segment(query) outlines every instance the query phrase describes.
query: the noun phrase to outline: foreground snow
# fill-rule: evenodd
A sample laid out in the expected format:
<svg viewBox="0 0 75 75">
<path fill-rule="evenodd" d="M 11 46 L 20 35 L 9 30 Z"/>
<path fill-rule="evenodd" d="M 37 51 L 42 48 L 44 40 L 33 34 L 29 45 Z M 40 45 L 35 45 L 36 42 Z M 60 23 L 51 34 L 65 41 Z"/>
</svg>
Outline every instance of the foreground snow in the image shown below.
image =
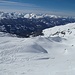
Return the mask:
<svg viewBox="0 0 75 75">
<path fill-rule="evenodd" d="M 6 34 L 0 33 L 0 75 L 75 75 L 75 23 L 71 23 L 73 24 L 68 24 L 64 26 L 61 26 L 47 29 L 42 32 L 46 35 L 42 36 L 27 38 L 22 38 L 12 37 L 8 34 Z"/>
</svg>

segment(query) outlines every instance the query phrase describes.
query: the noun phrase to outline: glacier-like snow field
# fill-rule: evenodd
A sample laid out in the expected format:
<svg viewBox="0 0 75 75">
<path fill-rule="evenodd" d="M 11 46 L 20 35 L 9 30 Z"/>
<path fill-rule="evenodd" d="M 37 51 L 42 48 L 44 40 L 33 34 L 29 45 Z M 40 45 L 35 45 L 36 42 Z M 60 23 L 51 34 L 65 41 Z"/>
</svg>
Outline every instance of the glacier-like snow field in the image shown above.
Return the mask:
<svg viewBox="0 0 75 75">
<path fill-rule="evenodd" d="M 75 23 L 71 23 L 63 26 L 62 25 L 60 26 L 56 26 L 52 28 L 46 29 L 43 31 L 44 35 L 44 36 L 33 37 L 27 38 L 19 38 L 10 36 L 10 34 L 5 34 L 2 32 L 0 32 L 0 75 L 75 75 Z"/>
</svg>

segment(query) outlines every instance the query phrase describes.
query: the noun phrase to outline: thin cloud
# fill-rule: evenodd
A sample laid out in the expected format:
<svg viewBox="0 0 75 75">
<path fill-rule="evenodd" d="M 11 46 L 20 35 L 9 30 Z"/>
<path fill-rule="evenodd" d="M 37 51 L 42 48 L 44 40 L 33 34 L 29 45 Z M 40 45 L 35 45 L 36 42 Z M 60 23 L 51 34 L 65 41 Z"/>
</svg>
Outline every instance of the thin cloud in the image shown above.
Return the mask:
<svg viewBox="0 0 75 75">
<path fill-rule="evenodd" d="M 75 16 L 75 14 L 71 12 L 67 12 L 69 13 L 65 12 L 55 11 L 51 10 L 47 10 L 38 6 L 34 5 L 36 4 L 23 3 L 15 2 L 4 0 L 0 0 L 0 11 L 11 12 L 19 12 L 32 13 L 45 13 L 58 15 L 62 15 L 65 16 L 63 15 L 68 16 L 68 15 L 71 16 Z"/>
<path fill-rule="evenodd" d="M 25 3 L 14 2 L 10 1 L 0 0 L 0 4 L 1 4 L 5 5 L 3 4 L 8 5 L 14 5 L 12 6 L 17 5 L 22 6 L 33 7 L 37 7 L 37 6 L 33 4 Z"/>
<path fill-rule="evenodd" d="M 14 2 L 10 1 L 6 1 L 0 0 L 0 10 L 7 11 L 15 11 L 13 10 L 20 11 L 29 11 L 27 12 L 35 10 L 34 11 L 40 10 L 40 7 L 37 6 L 33 4 L 24 3 Z"/>
</svg>

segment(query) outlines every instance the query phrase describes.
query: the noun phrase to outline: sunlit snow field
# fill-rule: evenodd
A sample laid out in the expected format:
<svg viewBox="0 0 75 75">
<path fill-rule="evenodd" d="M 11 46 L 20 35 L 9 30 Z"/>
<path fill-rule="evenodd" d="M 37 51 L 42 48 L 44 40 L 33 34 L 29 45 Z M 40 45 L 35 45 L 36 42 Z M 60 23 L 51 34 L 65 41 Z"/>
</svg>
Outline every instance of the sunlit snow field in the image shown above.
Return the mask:
<svg viewBox="0 0 75 75">
<path fill-rule="evenodd" d="M 43 31 L 44 35 L 44 36 L 33 37 L 27 38 L 19 38 L 10 36 L 10 34 L 5 34 L 1 32 L 0 33 L 0 75 L 75 75 L 75 23 L 71 23 L 63 26 L 56 26 L 52 28 L 46 29 Z"/>
</svg>

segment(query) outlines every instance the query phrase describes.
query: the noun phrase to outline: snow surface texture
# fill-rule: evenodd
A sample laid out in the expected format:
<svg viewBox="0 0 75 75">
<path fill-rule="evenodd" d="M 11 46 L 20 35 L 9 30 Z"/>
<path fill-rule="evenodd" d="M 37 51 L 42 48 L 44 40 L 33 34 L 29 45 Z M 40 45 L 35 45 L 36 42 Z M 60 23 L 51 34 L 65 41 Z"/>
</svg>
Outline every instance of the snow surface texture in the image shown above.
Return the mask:
<svg viewBox="0 0 75 75">
<path fill-rule="evenodd" d="M 46 29 L 43 31 L 44 35 L 44 36 L 33 37 L 27 38 L 18 38 L 14 36 L 12 38 L 10 34 L 5 34 L 2 32 L 0 32 L 0 75 L 75 75 L 75 23 L 71 23 L 63 26 L 57 26 L 52 28 Z"/>
</svg>

